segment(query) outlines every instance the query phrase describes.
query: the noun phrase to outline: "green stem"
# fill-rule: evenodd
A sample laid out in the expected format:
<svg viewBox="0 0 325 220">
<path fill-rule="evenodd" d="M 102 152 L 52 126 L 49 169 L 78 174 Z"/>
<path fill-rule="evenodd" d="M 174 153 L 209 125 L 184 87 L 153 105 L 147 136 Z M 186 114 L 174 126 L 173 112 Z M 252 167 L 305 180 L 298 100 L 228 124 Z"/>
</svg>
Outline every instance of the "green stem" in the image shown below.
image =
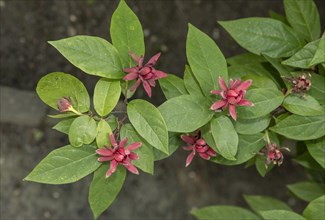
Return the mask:
<svg viewBox="0 0 325 220">
<path fill-rule="evenodd" d="M 78 115 L 84 115 L 73 108 L 71 108 L 70 111 Z"/>
<path fill-rule="evenodd" d="M 292 93 L 292 89 L 288 89 L 286 93 L 283 95 L 286 97 Z"/>
<path fill-rule="evenodd" d="M 265 130 L 265 137 L 268 144 L 272 144 L 271 143 L 269 136 L 268 130 Z"/>
<path fill-rule="evenodd" d="M 124 81 L 127 83 L 125 83 L 126 87 L 125 85 L 125 92 L 124 94 L 125 96 L 124 102 L 127 106 L 128 102 L 127 100 L 128 98 L 128 81 Z"/>
</svg>

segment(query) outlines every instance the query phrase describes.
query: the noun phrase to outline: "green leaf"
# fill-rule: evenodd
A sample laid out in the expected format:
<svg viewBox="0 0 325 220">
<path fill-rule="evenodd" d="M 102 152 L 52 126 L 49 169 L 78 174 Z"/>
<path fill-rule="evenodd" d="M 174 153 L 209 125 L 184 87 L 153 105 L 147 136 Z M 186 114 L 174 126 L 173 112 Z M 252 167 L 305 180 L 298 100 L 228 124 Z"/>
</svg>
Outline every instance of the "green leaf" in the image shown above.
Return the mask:
<svg viewBox="0 0 325 220">
<path fill-rule="evenodd" d="M 286 97 L 283 103 L 283 107 L 290 112 L 298 115 L 307 116 L 312 116 L 323 115 L 325 114 L 324 109 L 318 102 L 318 101 L 311 96 L 307 95 L 303 96 L 299 96 L 293 94 Z"/>
<path fill-rule="evenodd" d="M 238 106 L 238 108 L 236 108 L 237 113 L 237 117 L 240 119 L 252 119 L 264 116 L 276 109 L 276 108 L 282 104 L 284 97 L 284 95 L 279 91 L 272 89 L 265 89 L 259 88 L 261 89 L 254 89 L 248 90 L 246 95 L 245 98 L 246 99 L 250 101 L 255 105 L 251 107 L 243 106 Z"/>
<path fill-rule="evenodd" d="M 267 60 L 277 71 L 279 78 L 277 78 L 277 81 L 285 83 L 284 84 L 284 86 L 288 87 L 286 88 L 291 88 L 290 84 L 286 79 L 285 81 L 284 77 L 288 77 L 290 78 L 292 77 L 291 73 L 293 70 L 293 68 L 286 66 L 281 64 L 281 59 L 277 59 L 269 57 L 265 55 L 264 56 L 266 60 L 267 58 Z"/>
<path fill-rule="evenodd" d="M 306 142 L 307 148 L 312 157 L 325 169 L 325 136 L 321 138 L 316 140 Z"/>
<path fill-rule="evenodd" d="M 242 78 L 246 76 L 247 75 L 254 75 L 258 76 L 265 77 L 272 79 L 275 84 L 279 87 L 280 87 L 280 85 L 277 81 L 277 79 L 273 76 L 269 70 L 264 67 L 266 66 L 259 63 L 252 64 L 236 65 L 228 67 L 229 74 L 229 78 L 235 79 L 236 78 Z"/>
<path fill-rule="evenodd" d="M 250 135 L 239 135 L 238 149 L 237 153 L 235 157 L 236 160 L 228 160 L 224 158 L 219 154 L 218 153 L 216 157 L 211 158 L 211 161 L 217 163 L 225 165 L 236 165 L 241 164 L 249 160 L 255 156 L 265 144 L 263 137 L 263 134 L 258 133 L 260 134 Z M 214 145 L 208 145 L 212 147 Z"/>
<path fill-rule="evenodd" d="M 304 40 L 310 41 L 314 40 L 318 38 L 320 34 L 320 19 L 317 7 L 312 0 L 305 0 L 301 1 L 293 0 L 284 0 L 284 7 L 287 19 L 289 23 L 299 35 L 303 36 Z"/>
<path fill-rule="evenodd" d="M 129 53 L 131 51 L 139 57 L 145 54 L 144 37 L 141 24 L 137 17 L 124 1 L 120 1 L 118 8 L 116 10 L 112 16 L 110 30 L 111 39 L 113 44 L 119 52 L 122 62 L 124 68 L 133 66 L 134 62 Z"/>
<path fill-rule="evenodd" d="M 256 55 L 251 53 L 241 53 L 243 54 L 236 55 L 232 57 L 226 59 L 227 63 L 230 65 L 240 65 L 253 64 L 266 62 L 265 58 L 261 56 Z"/>
<path fill-rule="evenodd" d="M 253 81 L 252 85 L 250 87 L 251 89 L 256 88 L 266 88 L 271 89 L 278 90 L 278 86 L 275 84 L 273 80 L 269 78 L 264 76 L 260 76 L 253 74 L 248 74 L 242 77 L 243 82 L 245 80 L 249 80 L 249 79 Z"/>
<path fill-rule="evenodd" d="M 162 90 L 166 98 L 169 99 L 182 95 L 184 95 L 188 94 L 183 81 L 182 79 L 174 75 L 169 74 L 167 77 L 160 79 L 159 78 L 159 83 Z"/>
<path fill-rule="evenodd" d="M 238 136 L 234 127 L 231 121 L 228 117 L 224 116 L 220 116 L 217 118 L 215 118 L 211 120 L 211 130 L 214 141 L 216 144 L 219 153 L 225 158 L 229 160 L 236 160 L 235 157 L 236 154 L 238 149 Z"/>
<path fill-rule="evenodd" d="M 101 116 L 105 116 L 109 114 L 115 107 L 119 100 L 121 91 L 120 82 L 117 80 L 112 80 L 101 78 L 97 83 L 95 87 L 94 94 L 94 107 L 97 113 Z"/>
<path fill-rule="evenodd" d="M 97 126 L 95 120 L 88 116 L 84 115 L 75 119 L 71 125 L 69 131 L 69 140 L 71 145 L 75 147 L 80 147 L 84 144 L 89 144 L 93 142 L 96 137 L 97 133 Z"/>
<path fill-rule="evenodd" d="M 309 152 L 306 152 L 301 155 L 300 155 L 295 159 L 292 160 L 296 162 L 300 165 L 308 169 L 313 170 L 321 171 L 320 173 L 324 172 L 323 171 L 323 169 L 315 160 L 310 154 Z"/>
<path fill-rule="evenodd" d="M 320 40 L 316 51 L 310 63 L 309 64 L 310 67 L 320 63 L 324 63 L 325 61 L 325 49 L 324 51 L 325 45 L 325 34 L 324 32 Z"/>
<path fill-rule="evenodd" d="M 258 213 L 262 211 L 275 210 L 285 210 L 292 211 L 292 209 L 285 203 L 279 200 L 272 198 L 273 197 L 254 195 L 244 195 L 244 198 L 246 202 L 247 202 L 249 206 L 254 212 Z"/>
<path fill-rule="evenodd" d="M 50 115 L 48 115 L 48 117 L 58 119 L 66 118 L 70 118 L 78 116 L 78 115 L 72 112 L 66 112 L 62 114 Z"/>
<path fill-rule="evenodd" d="M 184 77 L 184 83 L 187 90 L 191 95 L 195 95 L 202 96 L 204 95 L 197 80 L 194 75 L 191 69 L 188 65 L 185 66 Z"/>
<path fill-rule="evenodd" d="M 189 27 L 186 44 L 186 50 L 187 58 L 194 75 L 198 82 L 204 94 L 205 95 L 209 95 L 211 90 L 219 88 L 218 77 L 222 77 L 228 83 L 227 63 L 222 53 L 214 41 L 207 35 L 189 23 Z"/>
<path fill-rule="evenodd" d="M 48 154 L 33 170 L 24 180 L 42 183 L 49 184 L 64 184 L 71 183 L 75 182 L 88 175 L 97 169 L 101 165 L 97 160 L 96 148 L 93 146 L 84 146 L 77 148 L 68 145 L 57 149 Z"/>
<path fill-rule="evenodd" d="M 269 164 L 267 167 L 265 164 L 266 160 L 265 156 L 256 155 L 258 156 L 256 156 L 255 165 L 257 170 L 259 174 L 263 177 L 273 169 L 274 165 L 275 164 Z"/>
<path fill-rule="evenodd" d="M 236 41 L 240 45 L 247 50 L 255 54 L 259 55 L 264 54 L 273 58 L 287 57 L 292 55 L 304 45 L 301 39 L 299 39 L 293 29 L 281 22 L 270 18 L 244 18 L 239 20 L 225 21 L 219 22 L 220 25 L 227 30 L 227 31 Z"/>
<path fill-rule="evenodd" d="M 134 95 L 136 90 L 131 91 L 133 92 L 130 91 L 132 87 L 136 82 L 136 80 L 126 81 L 123 80 L 119 83 L 121 84 L 122 92 L 125 98 L 125 93 L 126 87 L 126 85 L 128 89 L 127 90 L 127 98 L 130 99 Z"/>
<path fill-rule="evenodd" d="M 72 123 L 75 119 L 74 117 L 72 118 L 65 119 L 56 124 L 53 128 L 54 129 L 60 132 L 64 133 L 68 135 L 69 134 L 69 130 Z"/>
<path fill-rule="evenodd" d="M 130 121 L 133 126 L 138 133 L 143 138 L 151 145 L 159 150 L 164 151 L 162 152 L 168 153 L 168 133 L 166 125 L 162 115 L 156 107 L 150 103 L 146 101 L 137 99 L 139 100 L 134 100 L 129 103 L 127 107 L 127 113 Z"/>
<path fill-rule="evenodd" d="M 312 84 L 311 88 L 309 92 L 309 94 L 315 98 L 321 105 L 325 105 L 325 79 L 324 77 L 317 74 L 312 74 L 311 80 Z"/>
<path fill-rule="evenodd" d="M 325 117 L 323 116 L 310 116 L 308 117 L 296 115 L 291 115 L 278 123 L 274 126 L 270 128 L 270 130 L 286 137 L 289 138 L 296 140 L 309 140 L 316 139 L 325 135 L 325 126 L 324 128 Z"/>
<path fill-rule="evenodd" d="M 89 195 L 88 200 L 95 219 L 96 219 L 113 203 L 121 189 L 125 180 L 126 174 L 126 170 L 123 166 L 119 165 L 116 170 L 114 174 L 108 178 L 104 178 L 106 173 L 109 168 L 107 164 L 103 164 L 100 168 L 95 171 L 94 174 L 93 179 L 90 185 L 89 191 Z"/>
<path fill-rule="evenodd" d="M 236 219 L 245 220 L 260 220 L 258 219 L 260 218 L 250 211 L 249 210 L 234 206 L 230 206 L 221 205 L 217 206 L 210 206 L 199 209 L 194 209 L 196 210 L 191 211 L 191 214 L 195 216 L 197 219 L 202 220 L 209 220 L 207 219 L 214 220 L 232 220 Z"/>
<path fill-rule="evenodd" d="M 158 108 L 162 115 L 167 125 L 168 131 L 184 133 L 192 132 L 209 122 L 214 115 L 214 111 L 210 110 L 210 106 L 213 104 L 205 97 L 196 96 L 190 95 L 183 95 L 168 100 L 164 103 Z"/>
<path fill-rule="evenodd" d="M 166 154 L 156 149 L 153 149 L 154 159 L 156 161 L 164 159 L 173 154 L 178 148 L 181 144 L 181 140 L 178 133 L 169 132 L 168 137 L 169 135 L 169 154 Z"/>
<path fill-rule="evenodd" d="M 325 185 L 314 182 L 300 182 L 298 183 L 287 185 L 287 188 L 297 197 L 305 201 L 309 202 L 315 199 L 324 194 L 324 186 Z"/>
<path fill-rule="evenodd" d="M 64 39 L 55 41 L 48 41 L 53 46 L 69 61 L 74 65 L 86 73 L 107 78 L 116 79 L 120 79 L 125 75 L 123 71 L 119 55 L 116 49 L 110 43 L 103 39 L 98 37 L 90 36 L 76 36 Z"/>
<path fill-rule="evenodd" d="M 308 205 L 303 212 L 303 215 L 306 219 L 311 220 L 321 219 L 325 219 L 325 209 L 324 211 L 325 203 L 325 197 L 324 195 L 314 200 L 310 203 Z"/>
<path fill-rule="evenodd" d="M 307 44 L 300 50 L 291 57 L 288 59 L 282 62 L 282 64 L 290 66 L 304 69 L 308 69 L 316 51 L 319 44 L 320 40 L 315 40 L 317 41 L 313 41 Z M 308 1 L 310 0 L 306 0 Z"/>
<path fill-rule="evenodd" d="M 271 116 L 269 115 L 267 115 L 262 117 L 253 119 L 239 119 L 235 122 L 235 126 L 236 130 L 239 134 L 247 134 L 245 135 L 255 134 L 264 131 L 268 126 L 271 120 Z"/>
<path fill-rule="evenodd" d="M 142 146 L 139 148 L 133 151 L 134 152 L 138 154 L 139 158 L 138 160 L 134 160 L 132 163 L 143 171 L 153 175 L 154 171 L 154 162 L 153 147 L 143 140 L 140 136 L 135 130 L 132 126 L 131 124 L 124 124 L 121 129 L 121 139 L 123 139 L 127 136 L 128 140 L 127 144 L 131 144 L 135 142 L 141 142 Z"/>
<path fill-rule="evenodd" d="M 269 16 L 274 19 L 280 21 L 285 24 L 288 25 L 289 25 L 288 21 L 287 21 L 286 17 L 278 13 L 271 10 L 269 10 Z"/>
<path fill-rule="evenodd" d="M 53 72 L 41 78 L 42 79 L 38 82 L 36 90 L 38 95 L 44 103 L 57 110 L 58 110 L 57 103 L 58 100 L 64 97 L 70 97 L 73 106 L 76 110 L 81 112 L 85 112 L 89 110 L 90 102 L 89 96 L 87 91 L 85 87 L 82 82 L 72 75 L 60 72 Z"/>
<path fill-rule="evenodd" d="M 111 146 L 111 145 L 110 141 L 109 136 L 112 132 L 112 131 L 108 123 L 103 119 L 101 119 L 98 124 L 97 127 L 97 134 L 96 139 L 97 147 L 100 148 L 104 148 L 105 145 Z"/>
<path fill-rule="evenodd" d="M 106 119 L 106 120 L 110 127 L 113 132 L 117 127 L 117 118 L 113 115 L 112 114 L 107 118 Z"/>
<path fill-rule="evenodd" d="M 266 220 L 289 220 L 287 219 L 294 220 L 306 220 L 305 218 L 298 214 L 294 212 L 286 210 L 270 210 L 268 211 L 264 211 L 260 212 L 261 216 Z"/>
</svg>

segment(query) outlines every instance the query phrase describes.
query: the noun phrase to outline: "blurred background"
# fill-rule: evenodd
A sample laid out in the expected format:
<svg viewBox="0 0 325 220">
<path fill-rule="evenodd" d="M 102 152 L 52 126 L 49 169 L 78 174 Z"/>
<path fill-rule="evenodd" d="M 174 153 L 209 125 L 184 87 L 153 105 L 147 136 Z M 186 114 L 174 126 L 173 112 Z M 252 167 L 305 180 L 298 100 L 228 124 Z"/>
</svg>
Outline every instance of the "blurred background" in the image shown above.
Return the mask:
<svg viewBox="0 0 325 220">
<path fill-rule="evenodd" d="M 36 85 L 40 78 L 49 72 L 60 71 L 73 74 L 83 81 L 91 94 L 98 78 L 87 75 L 73 66 L 46 42 L 76 35 L 88 35 L 99 36 L 109 40 L 109 26 L 111 16 L 118 4 L 118 0 L 0 0 L 1 13 L 0 17 L 1 87 L 1 105 L 0 130 L 1 152 L 0 162 L 1 168 L 1 220 L 74 219 L 91 219 L 92 215 L 88 203 L 88 187 L 92 177 L 85 178 L 75 184 L 65 185 L 45 185 L 21 181 L 45 155 L 54 149 L 68 143 L 67 136 L 51 129 L 56 121 L 50 120 L 46 116 L 51 110 L 37 98 L 35 91 Z M 189 213 L 191 209 L 215 204 L 236 205 L 247 207 L 243 199 L 242 194 L 256 194 L 273 196 L 286 202 L 300 213 L 307 203 L 291 198 L 284 186 L 306 178 L 302 167 L 294 163 L 290 155 L 286 155 L 284 163 L 281 167 L 277 167 L 263 179 L 253 167 L 247 169 L 243 166 L 227 167 L 218 165 L 196 158 L 188 169 L 184 167 L 187 153 L 180 148 L 170 158 L 156 163 L 154 177 L 143 173 L 138 176 L 129 174 L 122 190 L 113 205 L 99 219 L 192 219 Z M 216 22 L 252 16 L 267 17 L 270 10 L 284 14 L 282 1 L 278 0 L 128 0 L 127 2 L 138 16 L 144 28 L 147 58 L 162 50 L 162 55 L 156 67 L 166 72 L 182 76 L 186 62 L 185 45 L 187 26 L 189 22 L 201 29 L 215 40 L 226 57 L 244 52 Z M 163 102 L 164 98 L 158 86 L 154 91 L 151 101 L 157 105 Z M 322 23 L 324 24 L 325 1 L 317 0 Z M 143 91 L 139 90 L 135 97 L 147 98 Z"/>
</svg>

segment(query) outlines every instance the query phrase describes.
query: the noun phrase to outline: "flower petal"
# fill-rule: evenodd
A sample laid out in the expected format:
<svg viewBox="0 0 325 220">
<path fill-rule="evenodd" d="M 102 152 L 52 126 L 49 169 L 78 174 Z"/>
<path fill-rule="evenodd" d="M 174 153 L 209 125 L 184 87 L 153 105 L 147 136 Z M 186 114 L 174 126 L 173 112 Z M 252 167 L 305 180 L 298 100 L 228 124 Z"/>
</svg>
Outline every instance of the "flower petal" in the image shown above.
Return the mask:
<svg viewBox="0 0 325 220">
<path fill-rule="evenodd" d="M 205 152 L 210 148 L 208 147 L 210 146 L 206 145 L 205 146 L 200 148 L 196 148 L 196 151 L 200 153 L 204 153 Z"/>
<path fill-rule="evenodd" d="M 147 80 L 149 84 L 151 87 L 155 87 L 156 85 L 156 84 L 155 80 L 151 78 L 152 79 Z"/>
<path fill-rule="evenodd" d="M 137 72 L 137 69 L 134 67 L 130 67 L 132 68 L 124 68 L 123 71 L 127 73 Z"/>
<path fill-rule="evenodd" d="M 143 86 L 145 90 L 149 97 L 151 97 L 152 93 L 151 88 L 149 84 L 145 79 L 142 83 Z"/>
<path fill-rule="evenodd" d="M 125 144 L 127 143 L 128 139 L 126 136 L 124 139 L 120 141 L 119 147 L 122 148 L 124 148 Z"/>
<path fill-rule="evenodd" d="M 139 78 L 134 85 L 130 88 L 130 92 L 131 92 L 135 91 L 140 84 L 141 83 L 141 79 Z"/>
<path fill-rule="evenodd" d="M 112 160 L 110 164 L 110 167 L 106 174 L 106 178 L 110 177 L 116 170 L 117 166 L 118 166 L 118 162 L 114 160 Z"/>
<path fill-rule="evenodd" d="M 123 79 L 127 81 L 132 80 L 136 80 L 134 79 L 138 78 L 138 73 L 136 72 L 132 72 L 123 77 Z"/>
<path fill-rule="evenodd" d="M 114 156 L 111 156 L 107 157 L 99 157 L 98 160 L 100 162 L 110 161 L 110 160 L 114 159 Z"/>
<path fill-rule="evenodd" d="M 141 55 L 138 62 L 138 66 L 141 67 L 143 66 L 144 57 Z"/>
<path fill-rule="evenodd" d="M 219 83 L 221 90 L 226 91 L 228 90 L 227 86 L 223 78 L 219 76 Z"/>
<path fill-rule="evenodd" d="M 215 151 L 210 147 L 206 152 L 208 155 L 213 156 L 213 157 L 217 155 Z"/>
<path fill-rule="evenodd" d="M 131 50 L 129 53 L 130 55 L 137 64 L 139 63 L 139 59 Z"/>
<path fill-rule="evenodd" d="M 241 106 L 254 106 L 254 104 L 248 100 L 244 99 L 242 99 L 239 103 L 238 101 L 238 105 Z"/>
<path fill-rule="evenodd" d="M 129 159 L 134 160 L 138 160 L 139 158 L 138 154 L 137 154 L 133 152 L 132 151 L 129 155 Z"/>
<path fill-rule="evenodd" d="M 161 54 L 160 52 L 158 53 L 151 58 L 146 65 L 151 65 L 151 66 L 155 65 Z"/>
<path fill-rule="evenodd" d="M 132 173 L 138 175 L 139 173 L 139 172 L 135 166 L 128 161 L 125 161 L 121 164 L 124 166 Z"/>
<path fill-rule="evenodd" d="M 113 133 L 111 134 L 110 134 L 109 138 L 110 136 L 110 141 L 112 145 L 114 148 L 117 147 L 118 147 L 118 145 L 116 141 Z"/>
<path fill-rule="evenodd" d="M 194 147 L 195 146 L 183 146 L 182 148 L 187 151 L 192 151 Z"/>
<path fill-rule="evenodd" d="M 235 105 L 229 105 L 229 112 L 232 118 L 236 121 L 236 112 Z"/>
<path fill-rule="evenodd" d="M 142 143 L 140 142 L 135 142 L 133 143 L 129 145 L 128 145 L 126 149 L 129 149 L 127 150 L 131 151 L 135 150 L 142 146 Z"/>
<path fill-rule="evenodd" d="M 209 160 L 210 158 L 210 156 L 208 154 L 204 153 L 199 153 L 200 157 L 206 160 Z"/>
<path fill-rule="evenodd" d="M 235 89 L 237 92 L 238 92 L 242 90 L 246 90 L 251 86 L 252 82 L 252 80 L 247 80 L 243 82 Z"/>
<path fill-rule="evenodd" d="M 215 110 L 220 108 L 227 104 L 227 102 L 223 100 L 222 100 L 215 102 L 210 108 L 210 109 Z"/>
<path fill-rule="evenodd" d="M 239 95 L 238 94 L 235 90 L 229 90 L 227 93 L 228 97 L 229 96 L 235 97 Z"/>
<path fill-rule="evenodd" d="M 192 151 L 188 156 L 186 160 L 186 164 L 185 167 L 188 167 L 191 163 L 195 155 L 195 151 Z"/>
<path fill-rule="evenodd" d="M 231 84 L 230 85 L 230 89 L 235 89 L 241 82 L 241 80 L 237 79 Z"/>
<path fill-rule="evenodd" d="M 196 140 L 195 139 L 193 136 L 183 135 L 180 136 L 183 141 L 189 144 L 194 144 Z"/>
<path fill-rule="evenodd" d="M 168 74 L 162 71 L 158 70 L 157 70 L 153 68 L 152 71 L 154 73 L 154 77 L 152 77 L 156 80 L 157 79 L 164 78 L 168 76 Z"/>
<path fill-rule="evenodd" d="M 221 93 L 221 91 L 219 90 L 213 90 L 209 93 L 213 94 L 218 95 L 222 94 Z"/>
<path fill-rule="evenodd" d="M 101 156 L 112 156 L 113 155 L 113 151 L 108 149 L 102 148 L 98 149 L 97 148 L 96 153 L 99 154 Z"/>
</svg>

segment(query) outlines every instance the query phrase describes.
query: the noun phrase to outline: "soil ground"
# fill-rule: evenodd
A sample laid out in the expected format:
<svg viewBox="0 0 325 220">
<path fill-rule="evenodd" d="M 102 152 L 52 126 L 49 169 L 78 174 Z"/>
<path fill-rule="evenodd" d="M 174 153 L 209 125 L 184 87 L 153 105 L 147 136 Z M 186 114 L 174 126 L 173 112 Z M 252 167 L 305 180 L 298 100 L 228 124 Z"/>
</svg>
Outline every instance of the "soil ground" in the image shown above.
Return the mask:
<svg viewBox="0 0 325 220">
<path fill-rule="evenodd" d="M 109 39 L 109 26 L 110 18 L 117 5 L 117 1 L 98 0 L 0 0 L 1 13 L 0 17 L 1 87 L 1 126 L 0 131 L 1 151 L 0 162 L 1 168 L 0 215 L 2 220 L 77 219 L 91 219 L 92 215 L 87 201 L 90 176 L 75 184 L 54 186 L 21 181 L 42 158 L 52 150 L 68 143 L 67 137 L 51 129 L 54 122 L 45 118 L 49 111 L 38 99 L 34 91 L 38 80 L 47 73 L 57 71 L 72 73 L 84 82 L 91 93 L 97 78 L 85 74 L 70 64 L 54 49 L 45 42 L 75 35 L 93 35 Z M 210 205 L 221 204 L 246 206 L 242 194 L 256 194 L 273 196 L 290 204 L 295 210 L 300 212 L 306 204 L 288 195 L 285 185 L 306 179 L 303 169 L 295 164 L 288 155 L 283 165 L 272 172 L 264 178 L 260 177 L 255 169 L 242 166 L 230 167 L 219 166 L 197 158 L 189 168 L 184 167 L 186 153 L 180 149 L 168 159 L 156 163 L 154 177 L 143 173 L 139 176 L 129 175 L 123 188 L 117 199 L 100 219 L 192 219 L 189 213 L 191 209 Z M 185 43 L 188 22 L 192 23 L 214 38 L 226 57 L 228 57 L 243 51 L 215 21 L 220 20 L 227 20 L 253 16 L 268 16 L 268 11 L 272 10 L 283 14 L 282 1 L 258 0 L 139 0 L 127 2 L 139 16 L 145 31 L 146 53 L 149 57 L 158 51 L 164 52 L 158 64 L 159 69 L 182 76 L 186 62 Z M 156 88 L 152 100 L 156 104 L 161 103 L 164 99 Z M 317 4 L 324 24 L 325 2 L 318 0 Z M 145 97 L 143 91 L 139 91 L 136 97 Z"/>
</svg>

